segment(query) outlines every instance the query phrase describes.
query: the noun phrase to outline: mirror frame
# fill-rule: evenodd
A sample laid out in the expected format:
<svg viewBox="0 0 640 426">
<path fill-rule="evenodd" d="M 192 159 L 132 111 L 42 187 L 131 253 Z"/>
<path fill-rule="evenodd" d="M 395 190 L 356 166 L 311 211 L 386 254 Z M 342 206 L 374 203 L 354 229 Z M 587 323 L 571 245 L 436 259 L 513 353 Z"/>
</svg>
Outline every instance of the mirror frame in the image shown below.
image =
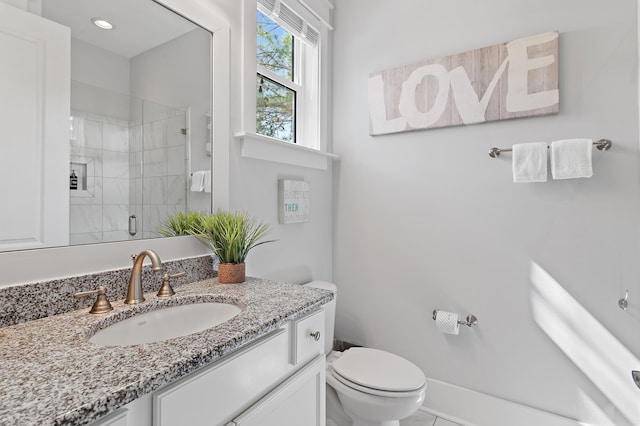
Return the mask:
<svg viewBox="0 0 640 426">
<path fill-rule="evenodd" d="M 171 260 L 209 254 L 209 250 L 192 236 L 185 237 L 170 237 L 95 244 L 0 252 L 0 287 L 6 287 L 15 284 L 46 280 L 132 266 L 129 255 L 150 248 L 157 250 L 161 255 L 163 260 Z M 152 0 L 213 34 L 211 58 L 212 122 L 212 162 L 213 186 L 211 194 L 212 209 L 229 209 L 229 165 L 231 137 L 230 124 L 230 26 L 225 12 L 215 2 L 206 0 Z"/>
</svg>

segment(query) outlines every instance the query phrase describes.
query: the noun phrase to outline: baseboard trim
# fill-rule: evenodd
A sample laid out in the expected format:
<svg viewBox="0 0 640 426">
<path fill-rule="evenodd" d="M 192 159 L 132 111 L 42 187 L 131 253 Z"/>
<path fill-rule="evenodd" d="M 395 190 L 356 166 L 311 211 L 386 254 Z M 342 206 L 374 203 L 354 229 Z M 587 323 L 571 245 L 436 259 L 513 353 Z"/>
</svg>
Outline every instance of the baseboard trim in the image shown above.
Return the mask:
<svg viewBox="0 0 640 426">
<path fill-rule="evenodd" d="M 523 405 L 491 396 L 437 380 L 427 379 L 427 394 L 421 410 L 450 421 L 465 426 L 512 426 L 516 424 L 520 426 L 589 426 L 571 419 Z"/>
</svg>

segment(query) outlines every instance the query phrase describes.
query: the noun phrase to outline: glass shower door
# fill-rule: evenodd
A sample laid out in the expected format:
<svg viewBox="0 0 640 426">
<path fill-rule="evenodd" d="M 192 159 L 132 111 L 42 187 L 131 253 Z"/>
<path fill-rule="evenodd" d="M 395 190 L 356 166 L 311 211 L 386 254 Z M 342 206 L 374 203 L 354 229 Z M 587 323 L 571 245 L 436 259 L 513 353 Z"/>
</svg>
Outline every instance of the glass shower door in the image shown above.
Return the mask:
<svg viewBox="0 0 640 426">
<path fill-rule="evenodd" d="M 170 215 L 180 212 L 185 212 L 187 207 L 187 114 L 185 110 L 162 105 L 146 100 L 142 100 L 142 121 L 139 142 L 135 147 L 135 165 L 140 169 L 135 172 L 136 179 L 132 179 L 135 197 L 132 201 L 137 221 L 137 233 L 135 238 L 152 238 L 161 236 L 157 230 L 162 221 Z"/>
</svg>

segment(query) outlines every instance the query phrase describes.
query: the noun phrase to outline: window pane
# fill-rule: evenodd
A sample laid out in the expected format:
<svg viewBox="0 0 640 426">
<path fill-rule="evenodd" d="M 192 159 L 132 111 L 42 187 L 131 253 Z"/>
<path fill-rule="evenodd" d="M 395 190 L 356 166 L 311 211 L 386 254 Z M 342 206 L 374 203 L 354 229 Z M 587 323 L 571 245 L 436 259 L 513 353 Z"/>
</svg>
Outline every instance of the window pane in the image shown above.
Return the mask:
<svg viewBox="0 0 640 426">
<path fill-rule="evenodd" d="M 295 122 L 294 118 L 295 104 L 295 92 L 258 74 L 257 77 L 257 101 L 256 110 L 257 114 L 256 129 L 257 133 L 283 140 L 295 142 Z"/>
<path fill-rule="evenodd" d="M 278 75 L 293 81 L 294 76 L 293 69 L 293 36 L 269 18 L 257 10 L 257 63 L 263 66 Z"/>
</svg>

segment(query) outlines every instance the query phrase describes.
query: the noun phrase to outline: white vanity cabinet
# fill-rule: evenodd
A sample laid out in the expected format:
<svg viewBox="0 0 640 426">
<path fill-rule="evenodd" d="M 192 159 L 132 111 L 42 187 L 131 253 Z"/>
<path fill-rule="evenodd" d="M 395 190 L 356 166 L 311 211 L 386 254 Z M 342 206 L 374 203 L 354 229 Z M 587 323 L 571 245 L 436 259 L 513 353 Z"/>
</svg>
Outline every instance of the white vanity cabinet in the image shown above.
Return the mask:
<svg viewBox="0 0 640 426">
<path fill-rule="evenodd" d="M 324 346 L 324 310 L 319 310 L 294 321 L 203 368 L 134 401 L 117 411 L 117 418 L 112 415 L 93 424 L 93 426 L 197 426 L 201 425 L 218 426 L 325 426 L 325 367 Z"/>
</svg>

